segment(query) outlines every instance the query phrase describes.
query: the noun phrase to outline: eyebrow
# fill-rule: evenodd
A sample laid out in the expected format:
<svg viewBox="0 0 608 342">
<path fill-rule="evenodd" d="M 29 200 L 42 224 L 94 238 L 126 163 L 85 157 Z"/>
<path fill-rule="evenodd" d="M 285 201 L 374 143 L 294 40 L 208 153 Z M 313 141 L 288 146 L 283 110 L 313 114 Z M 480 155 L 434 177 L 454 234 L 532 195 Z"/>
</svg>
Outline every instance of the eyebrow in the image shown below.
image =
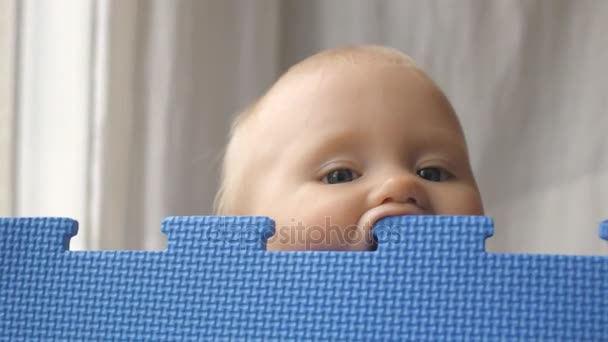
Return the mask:
<svg viewBox="0 0 608 342">
<path fill-rule="evenodd" d="M 339 132 L 327 135 L 320 139 L 318 143 L 314 144 L 315 149 L 329 149 L 327 150 L 341 149 L 345 147 L 350 147 L 355 146 L 360 144 L 360 139 L 353 138 L 353 132 Z"/>
<path fill-rule="evenodd" d="M 449 149 L 452 150 L 458 149 L 459 150 L 467 150 L 466 142 L 464 135 L 460 137 L 455 138 L 450 136 L 451 130 L 443 128 L 441 129 L 434 128 L 427 137 L 430 142 L 435 145 L 440 144 L 445 146 L 449 146 Z M 428 142 L 426 141 L 421 141 L 419 143 Z"/>
<path fill-rule="evenodd" d="M 325 159 L 330 155 L 358 150 L 362 143 L 362 139 L 358 138 L 358 134 L 344 130 L 343 132 L 332 132 L 324 136 L 319 140 L 312 143 L 306 148 L 306 153 L 313 156 L 306 159 L 306 164 L 317 164 Z M 467 158 L 468 153 L 466 143 L 459 139 L 447 138 L 446 135 L 442 134 L 443 130 L 436 130 L 426 139 L 416 139 L 416 141 L 410 141 L 409 143 L 402 138 L 398 140 L 400 150 L 409 144 L 420 153 L 425 153 L 436 152 L 457 158 Z M 386 139 L 395 139 L 390 137 L 386 137 Z"/>
<path fill-rule="evenodd" d="M 308 162 L 316 163 L 326 158 L 328 155 L 346 151 L 347 150 L 351 150 L 361 145 L 360 139 L 353 138 L 353 132 L 340 132 L 328 134 L 311 144 L 309 148 L 305 149 L 307 154 L 314 155 Z"/>
</svg>

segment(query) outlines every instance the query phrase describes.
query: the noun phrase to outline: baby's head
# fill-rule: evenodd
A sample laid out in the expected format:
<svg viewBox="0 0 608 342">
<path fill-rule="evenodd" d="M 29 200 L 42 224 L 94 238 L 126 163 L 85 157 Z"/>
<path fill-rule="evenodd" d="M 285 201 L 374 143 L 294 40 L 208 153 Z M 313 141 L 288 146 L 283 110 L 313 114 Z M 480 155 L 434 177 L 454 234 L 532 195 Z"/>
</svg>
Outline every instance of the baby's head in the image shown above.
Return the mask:
<svg viewBox="0 0 608 342">
<path fill-rule="evenodd" d="M 216 215 L 268 216 L 275 220 L 275 234 L 267 243 L 268 250 L 368 250 L 374 247 L 370 232 L 377 220 L 386 216 L 403 215 L 483 215 L 482 202 L 470 165 L 463 131 L 449 101 L 428 76 L 406 56 L 395 50 L 370 45 L 329 50 L 310 57 L 291 68 L 253 105 L 238 116 L 233 126 L 224 161 L 221 187 L 216 198 Z"/>
</svg>

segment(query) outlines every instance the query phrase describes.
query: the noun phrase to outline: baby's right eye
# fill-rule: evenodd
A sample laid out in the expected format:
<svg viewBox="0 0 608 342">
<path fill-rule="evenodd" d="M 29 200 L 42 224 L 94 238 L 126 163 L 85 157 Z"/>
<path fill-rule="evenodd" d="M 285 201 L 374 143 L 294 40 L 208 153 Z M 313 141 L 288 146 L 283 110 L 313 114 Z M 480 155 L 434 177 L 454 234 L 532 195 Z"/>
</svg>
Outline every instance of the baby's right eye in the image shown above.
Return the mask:
<svg viewBox="0 0 608 342">
<path fill-rule="evenodd" d="M 360 177 L 361 176 L 351 169 L 337 169 L 330 172 L 322 178 L 323 183 L 330 184 L 336 184 L 341 183 L 350 182 Z"/>
</svg>

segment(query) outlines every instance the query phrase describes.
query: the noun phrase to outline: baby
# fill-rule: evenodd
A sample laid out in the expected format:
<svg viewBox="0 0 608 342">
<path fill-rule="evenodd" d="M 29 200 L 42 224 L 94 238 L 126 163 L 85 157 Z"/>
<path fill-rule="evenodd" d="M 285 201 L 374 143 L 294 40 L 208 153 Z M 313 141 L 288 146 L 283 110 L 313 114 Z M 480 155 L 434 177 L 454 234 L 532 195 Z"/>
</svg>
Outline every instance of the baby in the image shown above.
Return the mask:
<svg viewBox="0 0 608 342">
<path fill-rule="evenodd" d="M 292 67 L 255 103 L 236 118 L 224 159 L 221 185 L 215 201 L 215 213 L 221 215 L 268 216 L 275 220 L 275 235 L 267 241 L 267 250 L 374 250 L 371 228 L 382 217 L 401 215 L 484 215 L 482 201 L 469 162 L 468 153 L 462 129 L 450 103 L 434 82 L 405 55 L 394 49 L 372 46 L 356 46 L 325 51 L 308 58 Z"/>
</svg>

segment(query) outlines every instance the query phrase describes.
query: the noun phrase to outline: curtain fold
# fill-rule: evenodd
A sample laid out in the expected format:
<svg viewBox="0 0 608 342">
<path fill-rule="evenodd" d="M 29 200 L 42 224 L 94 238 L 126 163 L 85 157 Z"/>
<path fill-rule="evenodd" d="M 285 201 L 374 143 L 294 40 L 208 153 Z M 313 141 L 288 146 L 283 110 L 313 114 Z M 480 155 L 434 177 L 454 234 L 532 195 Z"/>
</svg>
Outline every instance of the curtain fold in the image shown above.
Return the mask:
<svg viewBox="0 0 608 342">
<path fill-rule="evenodd" d="M 13 197 L 14 167 L 11 166 L 14 159 L 14 138 L 13 134 L 14 122 L 14 73 L 13 71 L 15 67 L 14 58 L 16 54 L 14 50 L 16 30 L 15 16 L 16 10 L 16 4 L 14 0 L 0 1 L 0 51 L 3 51 L 6 57 L 0 59 L 0 216 L 10 216 L 13 210 Z"/>
<path fill-rule="evenodd" d="M 178 215 L 210 215 L 223 148 L 232 115 L 261 93 L 277 75 L 277 45 L 279 5 L 277 1 L 267 1 L 255 6 L 252 2 L 170 1 L 112 1 L 106 15 L 108 35 L 108 79 L 102 85 L 109 93 L 103 100 L 108 105 L 101 110 L 98 145 L 95 206 L 97 221 L 93 223 L 98 239 L 96 249 L 163 249 L 166 239 L 160 232 L 161 221 L 164 217 Z"/>
</svg>

